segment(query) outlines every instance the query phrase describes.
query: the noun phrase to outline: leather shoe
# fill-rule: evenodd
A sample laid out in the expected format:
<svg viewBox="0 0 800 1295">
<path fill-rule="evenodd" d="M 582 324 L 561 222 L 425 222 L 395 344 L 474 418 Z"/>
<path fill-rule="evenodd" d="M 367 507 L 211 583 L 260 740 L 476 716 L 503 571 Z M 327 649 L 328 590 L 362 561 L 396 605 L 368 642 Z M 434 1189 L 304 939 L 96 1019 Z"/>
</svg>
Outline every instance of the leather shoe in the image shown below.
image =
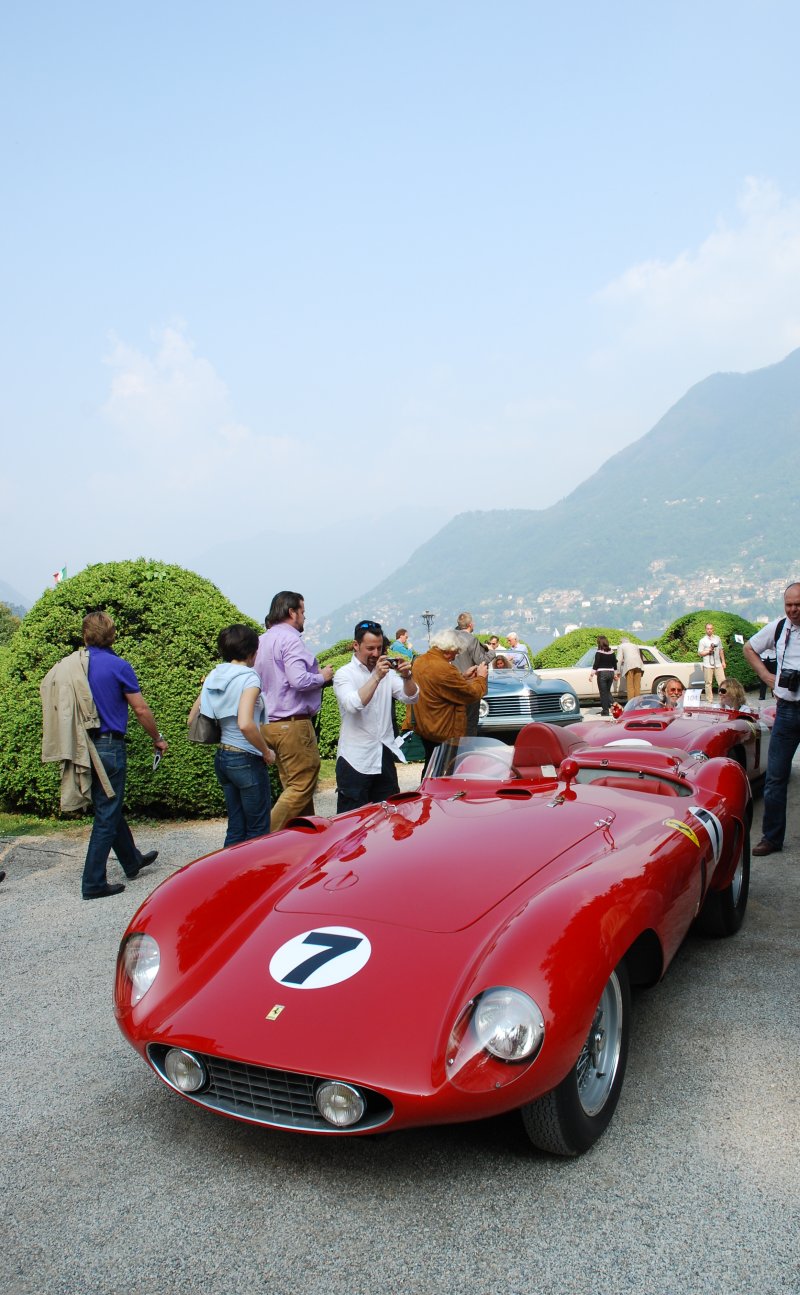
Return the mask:
<svg viewBox="0 0 800 1295">
<path fill-rule="evenodd" d="M 83 898 L 87 900 L 115 895 L 120 893 L 125 890 L 124 884 L 118 883 L 111 884 L 107 883 L 102 888 L 92 892 L 83 894 Z"/>
<path fill-rule="evenodd" d="M 141 862 L 138 868 L 133 872 L 126 874 L 129 879 L 135 879 L 144 867 L 151 865 L 157 859 L 159 851 L 153 850 L 142 856 Z"/>
<path fill-rule="evenodd" d="M 762 838 L 752 849 L 751 854 L 756 857 L 761 857 L 782 851 L 782 846 L 775 845 L 766 838 Z"/>
</svg>

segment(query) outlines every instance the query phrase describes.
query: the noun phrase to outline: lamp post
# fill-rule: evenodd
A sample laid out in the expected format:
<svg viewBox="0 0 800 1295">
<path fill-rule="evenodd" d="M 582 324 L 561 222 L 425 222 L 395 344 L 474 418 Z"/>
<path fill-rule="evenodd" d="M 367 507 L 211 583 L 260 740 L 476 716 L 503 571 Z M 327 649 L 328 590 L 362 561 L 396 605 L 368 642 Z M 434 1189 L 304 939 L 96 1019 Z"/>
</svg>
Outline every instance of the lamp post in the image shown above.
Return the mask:
<svg viewBox="0 0 800 1295">
<path fill-rule="evenodd" d="M 430 646 L 431 625 L 435 619 L 435 614 L 426 610 L 421 615 L 421 619 L 425 622 L 426 626 L 428 642 L 429 648 Z"/>
</svg>

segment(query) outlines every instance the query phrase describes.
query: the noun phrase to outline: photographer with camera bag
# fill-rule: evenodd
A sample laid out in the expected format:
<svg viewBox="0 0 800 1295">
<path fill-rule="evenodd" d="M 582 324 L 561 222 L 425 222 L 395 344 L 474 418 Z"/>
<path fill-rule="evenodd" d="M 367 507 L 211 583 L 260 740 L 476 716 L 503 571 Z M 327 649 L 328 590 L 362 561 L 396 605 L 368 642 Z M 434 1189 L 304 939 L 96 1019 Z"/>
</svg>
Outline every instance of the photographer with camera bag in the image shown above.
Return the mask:
<svg viewBox="0 0 800 1295">
<path fill-rule="evenodd" d="M 786 798 L 793 757 L 800 743 L 800 583 L 792 583 L 786 589 L 784 595 L 785 616 L 769 624 L 750 638 L 744 648 L 745 658 L 757 675 L 772 689 L 777 700 L 777 714 L 770 741 L 764 796 L 762 839 L 753 849 L 752 854 L 759 857 L 782 851 L 786 825 Z M 778 663 L 776 673 L 771 673 L 759 655 L 772 647 Z"/>
</svg>

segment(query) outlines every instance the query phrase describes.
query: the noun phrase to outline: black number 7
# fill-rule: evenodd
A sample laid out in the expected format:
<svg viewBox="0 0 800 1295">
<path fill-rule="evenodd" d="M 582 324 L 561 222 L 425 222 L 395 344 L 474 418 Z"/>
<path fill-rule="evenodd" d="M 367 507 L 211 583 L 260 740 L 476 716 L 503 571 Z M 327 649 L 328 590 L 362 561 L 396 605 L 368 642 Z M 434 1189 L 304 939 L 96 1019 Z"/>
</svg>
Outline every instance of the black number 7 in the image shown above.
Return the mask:
<svg viewBox="0 0 800 1295">
<path fill-rule="evenodd" d="M 303 944 L 322 946 L 322 951 L 305 960 L 283 977 L 281 983 L 299 985 L 304 983 L 315 971 L 326 963 L 358 947 L 362 939 L 330 933 L 312 932 L 304 939 Z"/>
</svg>

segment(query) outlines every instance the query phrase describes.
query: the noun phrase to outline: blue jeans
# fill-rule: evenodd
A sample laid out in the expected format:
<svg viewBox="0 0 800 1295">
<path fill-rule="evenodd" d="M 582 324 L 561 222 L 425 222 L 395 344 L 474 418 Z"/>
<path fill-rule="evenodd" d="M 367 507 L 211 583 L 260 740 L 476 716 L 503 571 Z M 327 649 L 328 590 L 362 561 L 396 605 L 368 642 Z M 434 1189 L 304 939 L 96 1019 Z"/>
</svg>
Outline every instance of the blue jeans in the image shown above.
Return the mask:
<svg viewBox="0 0 800 1295">
<path fill-rule="evenodd" d="M 127 762 L 127 752 L 125 741 L 108 737 L 98 737 L 95 745 L 115 795 L 112 799 L 107 797 L 94 770 L 92 774 L 92 797 L 94 820 L 82 878 L 82 894 L 87 895 L 95 894 L 107 884 L 107 866 L 109 851 L 113 850 L 126 875 L 135 874 L 141 866 L 142 856 L 135 844 L 123 812 Z"/>
<path fill-rule="evenodd" d="M 382 750 L 382 767 L 380 772 L 371 775 L 361 773 L 352 767 L 343 757 L 339 756 L 336 763 L 336 776 L 338 793 L 337 802 L 337 814 L 341 814 L 360 807 L 383 800 L 399 791 L 399 785 L 395 759 L 392 753 L 383 745 Z"/>
<path fill-rule="evenodd" d="M 786 798 L 793 757 L 800 744 L 800 704 L 783 701 L 778 698 L 776 719 L 771 735 L 764 792 L 764 804 L 762 826 L 762 836 L 773 845 L 779 848 L 783 846 L 786 827 Z"/>
<path fill-rule="evenodd" d="M 215 756 L 215 772 L 224 794 L 228 816 L 228 825 L 224 843 L 226 847 L 270 833 L 271 794 L 268 769 L 261 756 L 218 747 Z"/>
</svg>

